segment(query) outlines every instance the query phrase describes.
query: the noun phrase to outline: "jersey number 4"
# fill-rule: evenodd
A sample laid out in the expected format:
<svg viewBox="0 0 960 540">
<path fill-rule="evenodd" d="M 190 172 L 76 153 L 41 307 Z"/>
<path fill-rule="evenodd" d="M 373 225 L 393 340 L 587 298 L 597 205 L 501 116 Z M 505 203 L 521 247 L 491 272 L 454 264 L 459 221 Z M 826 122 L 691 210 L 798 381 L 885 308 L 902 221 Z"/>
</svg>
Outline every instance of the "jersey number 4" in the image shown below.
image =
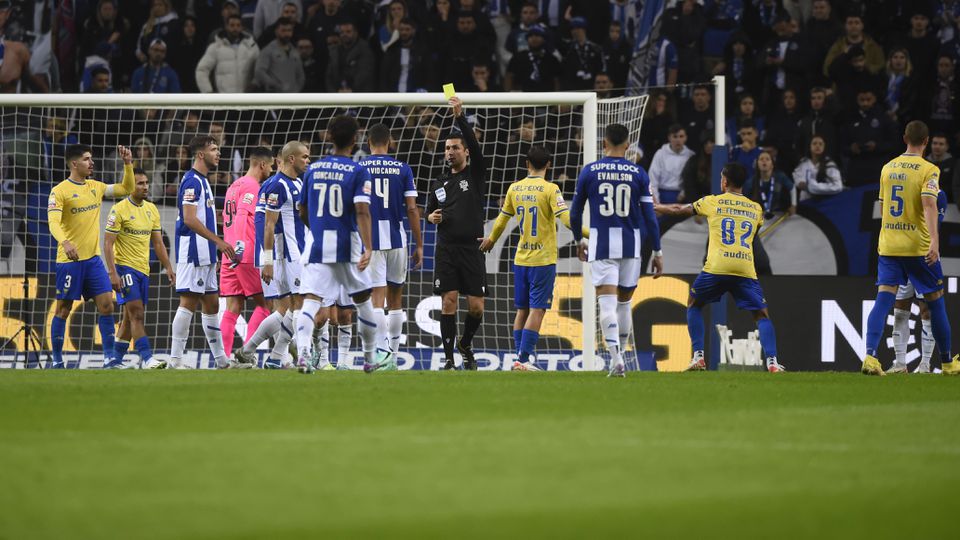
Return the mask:
<svg viewBox="0 0 960 540">
<path fill-rule="evenodd" d="M 733 245 L 736 240 L 736 223 L 734 219 L 730 218 L 724 218 L 721 222 L 721 240 L 724 245 Z M 744 231 L 740 238 L 740 245 L 745 248 L 751 247 L 747 242 L 753 231 L 753 226 L 749 221 L 745 221 L 740 224 L 740 229 Z"/>
<path fill-rule="evenodd" d="M 374 185 L 375 193 L 382 201 L 384 210 L 389 208 L 389 177 L 381 178 L 374 178 Z"/>
<path fill-rule="evenodd" d="M 318 203 L 316 216 L 320 217 L 324 217 L 324 209 L 328 206 L 329 215 L 333 217 L 341 217 L 343 214 L 343 204 L 342 189 L 339 184 L 321 184 L 317 187 L 318 193 Z"/>
</svg>

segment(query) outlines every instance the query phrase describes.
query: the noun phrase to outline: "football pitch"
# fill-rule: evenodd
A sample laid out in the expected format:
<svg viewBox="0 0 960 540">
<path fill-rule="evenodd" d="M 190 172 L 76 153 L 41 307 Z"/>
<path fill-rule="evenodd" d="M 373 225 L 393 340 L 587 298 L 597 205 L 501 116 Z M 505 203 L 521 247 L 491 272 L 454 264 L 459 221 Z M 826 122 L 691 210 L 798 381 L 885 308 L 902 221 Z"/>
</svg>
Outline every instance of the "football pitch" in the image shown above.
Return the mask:
<svg viewBox="0 0 960 540">
<path fill-rule="evenodd" d="M 855 374 L 759 373 L 630 374 L 624 381 L 587 373 L 318 373 L 308 377 L 292 372 L 136 372 L 3 370 L 0 379 L 0 538 L 285 538 L 289 537 L 526 538 L 640 537 L 729 538 L 943 538 L 957 535 L 956 507 L 960 485 L 960 381 L 931 375 L 870 378 Z"/>
</svg>

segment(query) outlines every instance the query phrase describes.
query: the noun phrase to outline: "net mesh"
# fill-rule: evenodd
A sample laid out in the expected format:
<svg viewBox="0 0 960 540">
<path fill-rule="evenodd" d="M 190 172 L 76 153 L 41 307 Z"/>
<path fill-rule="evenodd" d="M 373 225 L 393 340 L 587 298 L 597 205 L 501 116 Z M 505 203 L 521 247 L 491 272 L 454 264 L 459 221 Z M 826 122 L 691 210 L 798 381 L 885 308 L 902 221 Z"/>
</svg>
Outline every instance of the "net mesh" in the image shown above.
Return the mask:
<svg viewBox="0 0 960 540">
<path fill-rule="evenodd" d="M 314 159 L 331 152 L 322 135 L 331 117 L 345 113 L 356 116 L 363 130 L 380 122 L 390 127 L 397 142 L 394 155 L 414 168 L 421 209 L 431 182 L 443 169 L 443 141 L 453 124 L 448 108 L 421 106 L 284 108 L 280 105 L 269 108 L 100 108 L 0 107 L 0 178 L 4 179 L 0 213 L 0 344 L 28 323 L 43 352 L 50 349 L 49 327 L 55 305 L 56 244 L 47 229 L 46 202 L 51 189 L 69 174 L 62 156 L 67 145 L 79 142 L 92 146 L 97 171 L 92 177 L 105 182 L 120 182 L 123 166 L 115 151 L 118 143 L 132 148 L 136 166 L 145 170 L 150 180 L 150 198 L 160 209 L 164 240 L 168 250 L 174 237 L 177 185 L 191 162 L 185 147 L 193 136 L 210 134 L 221 142 L 221 162 L 209 178 L 217 198 L 218 218 L 228 184 L 246 172 L 248 151 L 259 145 L 277 149 L 289 140 L 306 141 Z M 526 176 L 525 153 L 533 144 L 544 144 L 554 157 L 550 178 L 559 185 L 568 201 L 572 198 L 576 179 L 583 162 L 583 109 L 578 106 L 468 106 L 465 110 L 479 140 L 490 172 L 485 207 L 485 229 L 489 232 L 510 183 Z M 562 226 L 558 238 L 560 253 L 554 304 L 542 326 L 538 360 L 551 369 L 578 369 L 584 326 L 582 322 L 582 268 L 571 233 Z M 514 318 L 512 257 L 518 238 L 516 223 L 511 223 L 486 261 L 489 287 L 484 322 L 474 344 L 483 368 L 508 369 L 514 350 L 512 327 Z M 440 299 L 432 295 L 434 227 L 424 221 L 425 259 L 422 269 L 410 271 L 404 300 L 405 322 L 400 366 L 431 368 L 442 362 L 439 322 Z M 179 301 L 164 277 L 155 255 L 151 257 L 150 302 L 146 312 L 147 332 L 156 351 L 169 350 L 172 318 Z M 95 354 L 101 349 L 94 304 L 76 301 L 68 325 L 64 351 Z M 612 121 L 626 123 L 637 141 L 647 96 L 600 101 L 597 127 Z M 23 332 L 3 350 L 0 362 L 14 361 L 12 353 L 27 349 Z M 207 351 L 197 317 L 187 350 Z M 247 305 L 237 326 L 236 344 L 242 341 L 252 305 Z M 355 159 L 361 159 L 369 151 L 361 131 Z M 101 214 L 101 232 L 113 202 L 105 199 Z"/>
</svg>

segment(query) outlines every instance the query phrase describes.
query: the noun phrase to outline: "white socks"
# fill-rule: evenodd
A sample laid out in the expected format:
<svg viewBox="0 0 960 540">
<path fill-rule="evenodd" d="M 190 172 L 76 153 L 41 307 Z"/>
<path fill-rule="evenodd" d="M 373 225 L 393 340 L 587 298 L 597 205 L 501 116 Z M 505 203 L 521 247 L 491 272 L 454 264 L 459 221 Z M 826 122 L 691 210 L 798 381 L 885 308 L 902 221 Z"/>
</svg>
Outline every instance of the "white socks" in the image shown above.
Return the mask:
<svg viewBox="0 0 960 540">
<path fill-rule="evenodd" d="M 377 326 L 375 342 L 376 348 L 383 350 L 389 350 L 389 342 L 387 334 L 387 329 L 386 316 L 383 308 L 374 308 L 375 322 Z"/>
<path fill-rule="evenodd" d="M 310 299 L 306 299 L 303 303 L 302 309 L 296 312 L 297 316 L 295 320 L 296 328 L 296 338 L 298 346 L 298 352 L 300 357 L 309 359 L 313 342 L 314 318 L 321 307 L 321 302 Z"/>
<path fill-rule="evenodd" d="M 929 365 L 932 354 L 936 343 L 932 331 L 932 327 L 931 320 L 927 319 L 925 320 L 921 320 L 922 324 L 921 350 L 922 354 L 921 359 L 921 364 Z"/>
<path fill-rule="evenodd" d="M 353 328 L 351 324 L 345 325 L 338 325 L 338 343 L 337 347 L 338 351 L 338 366 L 339 363 L 347 360 L 353 336 Z"/>
<path fill-rule="evenodd" d="M 910 335 L 909 326 L 910 310 L 898 309 L 894 309 L 894 321 L 892 335 L 894 345 L 895 357 L 895 365 L 906 365 L 906 351 Z"/>
<path fill-rule="evenodd" d="M 329 350 L 330 340 L 329 329 L 330 327 L 328 319 L 321 327 L 315 327 L 314 336 L 314 348 L 318 351 L 321 364 L 326 364 L 329 360 Z"/>
<path fill-rule="evenodd" d="M 387 334 L 389 345 L 391 352 L 395 354 L 398 352 L 400 339 L 404 320 L 404 313 L 402 309 L 389 311 L 386 318 Z"/>
<path fill-rule="evenodd" d="M 190 328 L 193 317 L 193 312 L 183 307 L 179 307 L 175 314 L 172 324 L 171 352 L 170 356 L 173 364 L 179 365 L 189 337 Z"/>
<path fill-rule="evenodd" d="M 224 368 L 228 366 L 228 361 L 226 357 L 222 339 L 222 331 L 219 325 L 219 318 L 217 314 L 201 314 L 201 320 L 205 336 L 218 368 Z"/>
<path fill-rule="evenodd" d="M 621 351 L 625 351 L 632 331 L 632 301 L 617 302 L 617 316 L 619 335 L 619 343 Z"/>
<path fill-rule="evenodd" d="M 287 349 L 290 342 L 293 338 L 294 327 L 293 324 L 293 310 L 287 310 L 282 319 L 279 332 L 274 346 L 269 357 L 278 360 L 282 360 L 288 354 Z"/>
<path fill-rule="evenodd" d="M 600 324 L 605 343 L 607 348 L 610 352 L 611 358 L 611 368 L 616 365 L 623 363 L 620 353 L 619 338 L 619 329 L 617 304 L 618 304 L 616 295 L 599 295 L 598 300 L 600 312 Z"/>
<path fill-rule="evenodd" d="M 283 315 L 275 311 L 263 320 L 251 338 L 243 346 L 244 353 L 251 353 L 255 352 L 258 346 L 279 331 Z"/>
<path fill-rule="evenodd" d="M 356 305 L 358 320 L 358 326 L 360 331 L 362 346 L 367 362 L 373 363 L 376 346 L 376 339 L 378 331 L 378 319 L 371 300 L 369 299 Z M 380 309 L 380 318 L 383 318 L 383 313 Z"/>
</svg>

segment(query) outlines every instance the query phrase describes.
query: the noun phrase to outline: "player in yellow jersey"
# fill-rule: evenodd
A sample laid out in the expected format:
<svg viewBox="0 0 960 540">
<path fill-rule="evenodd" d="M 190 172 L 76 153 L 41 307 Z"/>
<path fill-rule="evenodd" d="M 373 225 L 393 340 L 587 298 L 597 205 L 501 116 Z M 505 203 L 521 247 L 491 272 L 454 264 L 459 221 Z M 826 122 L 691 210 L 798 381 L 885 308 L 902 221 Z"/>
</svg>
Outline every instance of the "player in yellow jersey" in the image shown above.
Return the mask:
<svg viewBox="0 0 960 540">
<path fill-rule="evenodd" d="M 515 371 L 539 371 L 530 357 L 539 338 L 539 331 L 546 311 L 552 304 L 557 259 L 556 220 L 560 220 L 565 226 L 570 227 L 569 212 L 558 186 L 546 180 L 545 176 L 551 162 L 551 156 L 543 146 L 533 146 L 527 153 L 528 177 L 514 183 L 509 187 L 500 213 L 489 236 L 481 240 L 480 250 L 485 253 L 490 251 L 512 217 L 517 216 L 521 237 L 515 254 L 514 273 L 514 289 L 517 312 L 513 328 L 514 341 L 519 357 L 512 367 Z"/>
<path fill-rule="evenodd" d="M 876 355 L 889 312 L 893 308 L 898 286 L 911 282 L 917 293 L 922 294 L 929 309 L 933 335 L 941 355 L 942 372 L 946 375 L 960 375 L 960 359 L 950 356 L 951 342 L 950 328 L 943 297 L 943 274 L 940 262 L 937 200 L 939 193 L 939 168 L 923 159 L 922 155 L 929 140 L 929 130 L 923 122 L 913 121 L 906 125 L 903 140 L 907 147 L 905 153 L 887 163 L 882 170 L 880 179 L 881 227 L 878 248 L 878 291 L 875 303 L 868 317 L 866 337 L 866 354 L 861 367 L 863 373 L 871 375 L 884 375 Z"/>
<path fill-rule="evenodd" d="M 53 361 L 52 368 L 64 368 L 62 352 L 66 331 L 66 321 L 75 300 L 94 298 L 100 316 L 98 322 L 103 344 L 105 368 L 122 367 L 122 361 L 116 360 L 114 352 L 114 327 L 112 287 L 100 253 L 100 211 L 104 197 L 124 197 L 134 190 L 134 177 L 131 151 L 123 146 L 118 146 L 118 154 L 125 164 L 122 184 L 108 184 L 88 178 L 94 172 L 94 162 L 90 148 L 84 145 L 71 145 L 66 148 L 64 158 L 70 169 L 70 176 L 52 189 L 48 201 L 48 223 L 51 234 L 58 243 L 56 291 L 57 304 L 51 326 Z"/>
<path fill-rule="evenodd" d="M 166 362 L 152 358 L 152 350 L 144 326 L 144 311 L 148 301 L 151 244 L 166 273 L 170 286 L 174 286 L 176 276 L 163 243 L 159 212 L 154 204 L 146 200 L 149 190 L 149 181 L 143 169 L 135 169 L 135 190 L 131 195 L 114 205 L 107 220 L 105 235 L 104 256 L 111 284 L 117 292 L 117 300 L 123 310 L 123 317 L 115 342 L 116 357 L 122 362 L 132 340 L 141 359 L 141 367 L 152 369 L 162 369 L 166 367 Z"/>
<path fill-rule="evenodd" d="M 751 311 L 758 327 L 761 345 L 766 356 L 766 368 L 771 372 L 786 371 L 777 360 L 775 331 L 768 314 L 765 299 L 755 271 L 753 243 L 756 234 L 763 222 L 763 207 L 743 195 L 742 189 L 746 179 L 746 171 L 742 165 L 734 162 L 726 164 L 721 174 L 721 194 L 706 196 L 688 205 L 677 205 L 658 207 L 658 211 L 668 215 L 685 216 L 700 215 L 707 218 L 709 226 L 709 244 L 706 264 L 690 288 L 687 316 L 688 328 L 694 352 L 688 371 L 706 370 L 704 355 L 704 327 L 702 309 L 705 305 L 716 302 L 728 291 L 732 294 L 739 309 Z"/>
</svg>

